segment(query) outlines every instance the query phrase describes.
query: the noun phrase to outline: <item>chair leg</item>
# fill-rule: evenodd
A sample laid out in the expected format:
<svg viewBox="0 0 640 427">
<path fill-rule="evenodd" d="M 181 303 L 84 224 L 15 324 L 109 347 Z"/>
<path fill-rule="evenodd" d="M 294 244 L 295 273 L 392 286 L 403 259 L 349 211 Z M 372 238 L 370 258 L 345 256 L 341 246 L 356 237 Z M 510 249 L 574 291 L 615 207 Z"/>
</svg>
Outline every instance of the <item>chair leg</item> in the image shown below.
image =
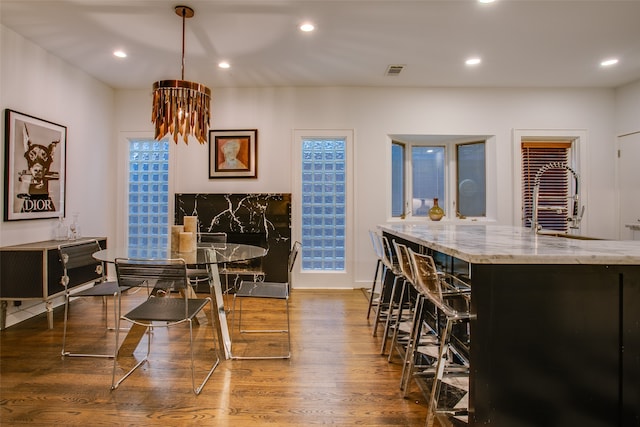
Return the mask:
<svg viewBox="0 0 640 427">
<path fill-rule="evenodd" d="M 67 328 L 68 317 L 69 305 L 69 294 L 68 290 L 66 291 L 65 292 L 65 303 L 64 312 L 63 331 L 62 348 L 61 352 L 61 356 L 64 358 L 69 353 L 65 351 L 66 342 Z"/>
<path fill-rule="evenodd" d="M 408 393 L 409 384 L 415 364 L 415 359 L 420 341 L 420 335 L 422 330 L 423 312 L 425 298 L 423 296 L 419 295 L 415 305 L 412 328 L 411 334 L 407 344 L 401 377 L 401 383 L 400 387 L 403 392 L 403 397 L 406 397 Z"/>
<path fill-rule="evenodd" d="M 244 298 L 238 298 L 234 294 L 234 299 L 231 316 L 231 330 L 234 330 L 236 307 L 236 300 L 239 299 L 238 320 L 238 334 L 247 333 L 287 333 L 287 350 L 286 354 L 273 356 L 237 356 L 233 355 L 233 351 L 231 349 L 231 359 L 247 359 L 251 360 L 272 359 L 289 359 L 291 356 L 291 335 L 289 305 L 288 298 L 284 298 L 285 305 L 287 328 L 285 329 L 272 329 L 244 330 L 241 325 L 242 315 L 242 303 Z M 233 349 L 233 338 L 231 341 L 231 346 Z"/>
<path fill-rule="evenodd" d="M 149 356 L 151 347 L 151 325 L 146 325 L 147 343 L 147 352 L 145 356 L 132 368 L 126 373 L 116 382 L 116 374 L 118 357 L 114 357 L 114 361 L 112 375 L 112 381 L 111 390 L 114 390 L 127 378 L 139 367 L 143 364 L 148 361 Z M 116 334 L 119 334 L 119 330 L 120 329 L 116 330 Z M 115 340 L 118 342 L 118 339 Z"/>
<path fill-rule="evenodd" d="M 61 353 L 62 357 L 83 357 L 106 358 L 115 358 L 118 351 L 117 340 L 112 354 L 108 354 L 78 353 L 74 353 L 66 350 L 68 325 L 68 319 L 70 308 L 70 300 L 71 296 L 68 291 L 65 295 L 65 304 L 63 328 L 63 340 Z M 116 294 L 113 295 L 114 301 L 114 318 L 119 320 L 121 303 L 119 299 Z M 102 295 L 103 305 L 105 308 L 105 330 L 108 331 L 116 329 L 114 328 L 108 328 L 108 305 L 107 303 L 108 297 Z"/>
<path fill-rule="evenodd" d="M 375 273 L 372 285 L 370 292 L 369 305 L 368 303 L 367 320 L 368 318 L 369 320 L 375 296 L 376 284 L 377 284 L 379 271 L 382 264 L 382 260 L 378 259 L 376 264 Z"/>
<path fill-rule="evenodd" d="M 218 355 L 215 361 L 211 367 L 208 371 L 200 385 L 196 387 L 195 376 L 194 346 L 193 337 L 193 323 L 191 319 L 189 319 L 190 348 L 191 358 L 191 366 L 192 388 L 195 394 L 199 395 L 205 385 L 219 364 L 220 360 Z M 209 302 L 212 310 L 214 305 L 210 299 Z M 215 336 L 214 338 L 214 350 L 215 348 Z M 218 354 L 216 349 L 216 355 Z"/>
<path fill-rule="evenodd" d="M 400 277 L 401 276 L 396 276 L 393 283 L 388 307 L 388 312 L 384 323 L 385 323 L 383 332 L 381 348 L 380 354 L 383 355 L 385 354 L 386 346 L 389 335 L 390 329 L 394 323 L 394 312 L 395 306 L 396 292 L 398 288 L 398 281 L 402 280 L 404 287 L 405 280 Z M 398 304 L 398 312 L 401 308 L 403 303 L 401 295 Z"/>
<path fill-rule="evenodd" d="M 387 280 L 389 280 L 389 274 L 394 274 L 390 269 L 385 266 L 383 270 L 383 276 L 382 276 L 380 293 L 376 310 L 376 315 L 373 326 L 372 336 L 377 336 L 377 329 L 380 322 L 383 318 L 382 315 L 382 311 L 389 308 L 390 301 L 387 297 L 388 289 Z M 397 277 L 394 276 L 393 281 L 391 285 L 392 287 Z"/>
<path fill-rule="evenodd" d="M 440 345 L 439 354 L 429 400 L 426 425 L 428 427 L 433 427 L 436 415 L 444 371 L 446 365 L 448 361 L 449 341 L 452 325 L 452 320 L 447 319 L 442 335 Z"/>
<path fill-rule="evenodd" d="M 402 322 L 404 309 L 404 305 L 405 304 L 401 303 L 398 310 L 395 321 L 393 325 L 393 336 L 392 334 L 388 357 L 388 361 L 391 362 L 394 350 L 398 343 L 398 338 L 400 326 Z M 405 297 L 410 301 L 410 295 L 408 281 L 404 280 L 401 292 L 400 301 L 404 301 Z"/>
</svg>

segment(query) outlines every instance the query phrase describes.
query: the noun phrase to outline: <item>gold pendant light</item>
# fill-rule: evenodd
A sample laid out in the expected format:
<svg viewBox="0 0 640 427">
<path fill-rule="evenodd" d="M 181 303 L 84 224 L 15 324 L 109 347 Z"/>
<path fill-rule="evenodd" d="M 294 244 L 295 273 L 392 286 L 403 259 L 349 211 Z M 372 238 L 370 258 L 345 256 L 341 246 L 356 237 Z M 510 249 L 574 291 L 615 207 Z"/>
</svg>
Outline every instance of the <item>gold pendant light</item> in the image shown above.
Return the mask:
<svg viewBox="0 0 640 427">
<path fill-rule="evenodd" d="M 172 135 L 173 141 L 178 143 L 178 135 L 182 135 L 184 142 L 188 144 L 188 134 L 193 134 L 200 144 L 206 143 L 210 117 L 210 105 L 211 93 L 210 89 L 201 84 L 184 80 L 185 20 L 194 16 L 194 11 L 188 6 L 175 6 L 175 13 L 183 18 L 182 39 L 182 80 L 163 80 L 153 83 L 153 94 L 152 121 L 155 125 L 155 139 L 159 140 L 168 134 Z"/>
</svg>

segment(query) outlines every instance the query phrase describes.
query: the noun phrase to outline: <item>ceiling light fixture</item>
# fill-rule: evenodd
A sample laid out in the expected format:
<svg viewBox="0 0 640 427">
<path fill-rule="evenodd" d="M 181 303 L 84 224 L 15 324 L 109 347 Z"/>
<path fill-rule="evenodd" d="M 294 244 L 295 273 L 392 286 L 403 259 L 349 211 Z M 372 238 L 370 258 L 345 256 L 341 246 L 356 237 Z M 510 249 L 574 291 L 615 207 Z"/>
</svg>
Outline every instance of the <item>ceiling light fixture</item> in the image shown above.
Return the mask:
<svg viewBox="0 0 640 427">
<path fill-rule="evenodd" d="M 223 61 L 218 64 L 219 69 L 220 68 L 226 69 L 230 68 L 230 66 L 229 62 L 225 61 Z"/>
<path fill-rule="evenodd" d="M 481 63 L 481 59 L 479 58 L 470 58 L 465 61 L 465 64 L 470 66 L 477 65 Z"/>
<path fill-rule="evenodd" d="M 117 50 L 113 52 L 113 55 L 119 58 L 126 58 L 127 56 L 126 52 L 125 52 L 121 50 Z"/>
<path fill-rule="evenodd" d="M 618 63 L 618 59 L 613 58 L 611 59 L 605 60 L 600 63 L 601 66 L 605 67 L 614 65 Z"/>
<path fill-rule="evenodd" d="M 185 24 L 186 18 L 194 17 L 194 11 L 188 6 L 175 6 L 175 13 L 182 18 L 183 23 L 182 32 L 182 49 L 181 80 L 163 80 L 155 82 L 153 88 L 152 121 L 155 125 L 155 139 L 159 140 L 169 133 L 173 136 L 173 141 L 177 143 L 178 135 L 182 135 L 184 142 L 188 144 L 188 134 L 193 134 L 200 144 L 206 144 L 210 118 L 210 105 L 211 93 L 210 89 L 201 84 L 184 80 Z"/>
<path fill-rule="evenodd" d="M 304 23 L 299 26 L 300 30 L 304 32 L 310 32 L 314 30 L 315 28 L 313 24 L 309 23 Z"/>
</svg>

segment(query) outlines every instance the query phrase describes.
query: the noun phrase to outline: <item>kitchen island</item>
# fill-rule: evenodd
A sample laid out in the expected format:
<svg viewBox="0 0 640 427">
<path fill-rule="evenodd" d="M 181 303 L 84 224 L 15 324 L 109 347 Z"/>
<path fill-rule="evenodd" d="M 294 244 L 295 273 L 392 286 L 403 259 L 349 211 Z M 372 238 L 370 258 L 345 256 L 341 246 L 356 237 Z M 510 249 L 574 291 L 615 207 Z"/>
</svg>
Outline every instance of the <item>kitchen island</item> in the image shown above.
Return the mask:
<svg viewBox="0 0 640 427">
<path fill-rule="evenodd" d="M 433 255 L 441 268 L 468 278 L 472 287 L 471 309 L 475 317 L 471 323 L 469 425 L 514 427 L 553 426 L 640 426 L 640 242 L 584 239 L 577 236 L 558 236 L 534 234 L 529 229 L 509 226 L 425 222 L 421 223 L 386 223 L 378 227 L 389 237 Z"/>
</svg>

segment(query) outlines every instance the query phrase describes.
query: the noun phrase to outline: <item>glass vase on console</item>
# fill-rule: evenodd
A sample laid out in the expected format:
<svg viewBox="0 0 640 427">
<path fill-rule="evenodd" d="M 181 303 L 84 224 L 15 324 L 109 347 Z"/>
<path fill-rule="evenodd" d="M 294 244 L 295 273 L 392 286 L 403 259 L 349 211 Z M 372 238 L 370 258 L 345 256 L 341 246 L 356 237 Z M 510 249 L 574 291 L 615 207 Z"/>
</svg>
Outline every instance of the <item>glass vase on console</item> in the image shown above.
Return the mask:
<svg viewBox="0 0 640 427">
<path fill-rule="evenodd" d="M 440 221 L 445 214 L 443 209 L 439 206 L 438 202 L 438 198 L 434 198 L 433 201 L 433 205 L 429 210 L 428 215 L 429 213 L 429 218 L 433 221 Z"/>
<path fill-rule="evenodd" d="M 54 229 L 54 239 L 58 241 L 65 240 L 68 238 L 68 229 L 63 217 L 61 215 L 58 219 L 58 220 Z"/>
<path fill-rule="evenodd" d="M 80 236 L 80 228 L 78 220 L 79 213 L 75 212 L 77 213 L 73 213 L 73 220 L 71 224 L 69 226 L 69 240 L 76 240 L 81 237 Z"/>
</svg>

